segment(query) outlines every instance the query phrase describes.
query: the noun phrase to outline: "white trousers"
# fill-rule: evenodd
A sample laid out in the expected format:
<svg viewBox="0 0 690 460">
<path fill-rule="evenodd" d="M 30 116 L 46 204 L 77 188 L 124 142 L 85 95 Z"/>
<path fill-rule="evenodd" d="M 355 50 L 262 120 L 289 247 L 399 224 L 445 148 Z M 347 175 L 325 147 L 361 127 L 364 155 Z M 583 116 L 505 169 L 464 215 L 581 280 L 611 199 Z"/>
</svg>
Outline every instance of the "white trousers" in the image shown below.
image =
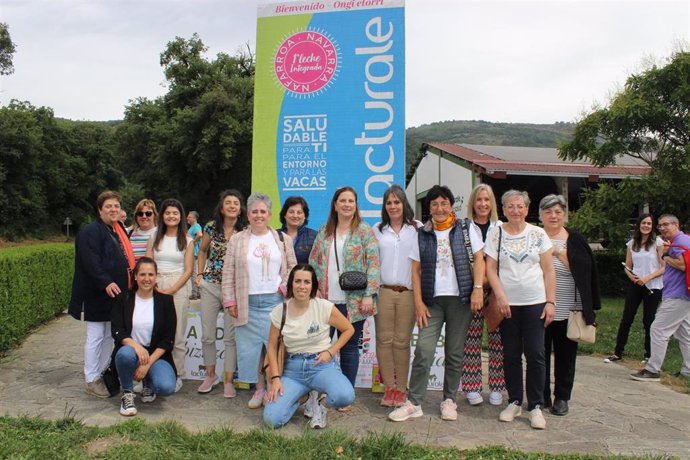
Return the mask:
<svg viewBox="0 0 690 460">
<path fill-rule="evenodd" d="M 669 340 L 672 335 L 677 338 L 683 359 L 683 364 L 680 371 L 684 376 L 690 376 L 690 300 L 671 298 L 665 298 L 661 303 L 656 313 L 650 332 L 651 355 L 645 367 L 648 371 L 656 373 L 660 372 L 666 353 Z"/>
<path fill-rule="evenodd" d="M 111 321 L 101 322 L 86 321 L 86 342 L 84 348 L 84 373 L 86 382 L 89 383 L 98 379 L 108 364 L 113 350 L 114 341 L 111 334 Z"/>
</svg>

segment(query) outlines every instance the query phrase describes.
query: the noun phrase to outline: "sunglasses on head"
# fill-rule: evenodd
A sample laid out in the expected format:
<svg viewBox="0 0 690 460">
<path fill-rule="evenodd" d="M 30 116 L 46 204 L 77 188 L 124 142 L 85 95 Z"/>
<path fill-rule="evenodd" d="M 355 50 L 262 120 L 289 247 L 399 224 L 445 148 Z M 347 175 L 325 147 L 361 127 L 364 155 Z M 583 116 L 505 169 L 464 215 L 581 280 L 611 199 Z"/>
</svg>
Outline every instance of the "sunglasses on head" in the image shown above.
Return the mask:
<svg viewBox="0 0 690 460">
<path fill-rule="evenodd" d="M 150 217 L 154 214 L 153 213 L 152 211 L 140 211 L 136 213 L 137 218 L 138 217 L 144 217 L 142 216 Z"/>
</svg>

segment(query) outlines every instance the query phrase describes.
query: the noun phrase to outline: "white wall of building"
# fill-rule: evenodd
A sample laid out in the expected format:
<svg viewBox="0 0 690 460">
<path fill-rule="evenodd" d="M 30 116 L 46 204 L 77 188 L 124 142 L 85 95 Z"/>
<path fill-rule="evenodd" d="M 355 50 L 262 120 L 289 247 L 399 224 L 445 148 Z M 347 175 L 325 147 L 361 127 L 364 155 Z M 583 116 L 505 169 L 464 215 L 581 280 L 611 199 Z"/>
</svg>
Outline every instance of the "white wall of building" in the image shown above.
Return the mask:
<svg viewBox="0 0 690 460">
<path fill-rule="evenodd" d="M 422 159 L 406 189 L 406 195 L 417 216 L 422 207 L 416 204 L 416 196 L 427 191 L 434 185 L 438 184 L 448 186 L 456 197 L 456 201 L 455 205 L 457 216 L 466 217 L 467 202 L 470 194 L 473 187 L 471 170 L 458 165 L 453 162 L 428 151 L 428 154 Z"/>
</svg>

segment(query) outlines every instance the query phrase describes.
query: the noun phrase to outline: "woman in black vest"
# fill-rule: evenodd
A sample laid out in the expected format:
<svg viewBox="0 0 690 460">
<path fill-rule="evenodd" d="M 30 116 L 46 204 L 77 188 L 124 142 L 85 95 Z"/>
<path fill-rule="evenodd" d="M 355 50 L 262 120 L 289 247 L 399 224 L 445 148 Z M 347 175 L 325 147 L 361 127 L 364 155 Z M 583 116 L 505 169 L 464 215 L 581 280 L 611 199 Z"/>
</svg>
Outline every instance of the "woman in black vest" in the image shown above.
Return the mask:
<svg viewBox="0 0 690 460">
<path fill-rule="evenodd" d="M 412 368 L 407 399 L 404 404 L 389 414 L 389 420 L 402 421 L 423 416 L 421 405 L 426 392 L 431 367 L 442 327 L 446 325 L 443 400 L 440 407 L 441 419 L 449 421 L 457 420 L 456 396 L 462 371 L 464 343 L 472 314 L 482 308 L 483 298 L 484 261 L 481 236 L 471 235 L 466 221 L 458 219 L 453 211 L 454 196 L 448 187 L 435 185 L 427 194 L 427 201 L 432 219 L 419 229 L 417 242 L 410 255 L 412 262 L 412 280 L 416 320 L 419 332 Z M 474 260 L 474 272 L 470 265 L 472 256 Z"/>
</svg>

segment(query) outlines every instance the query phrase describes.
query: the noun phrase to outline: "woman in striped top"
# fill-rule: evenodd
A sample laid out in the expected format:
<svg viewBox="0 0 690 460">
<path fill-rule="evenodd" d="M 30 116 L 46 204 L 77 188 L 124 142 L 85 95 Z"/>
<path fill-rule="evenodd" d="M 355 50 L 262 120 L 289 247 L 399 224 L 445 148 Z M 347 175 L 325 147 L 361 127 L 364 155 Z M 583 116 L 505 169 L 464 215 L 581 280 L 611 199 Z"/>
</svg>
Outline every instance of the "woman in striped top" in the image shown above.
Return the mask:
<svg viewBox="0 0 690 460">
<path fill-rule="evenodd" d="M 156 232 L 158 215 L 155 202 L 150 199 L 142 199 L 136 206 L 134 214 L 134 221 L 131 229 L 128 234 L 133 251 L 136 262 L 146 254 L 147 246 L 150 237 Z"/>
<path fill-rule="evenodd" d="M 600 308 L 598 272 L 590 246 L 582 235 L 573 230 L 564 227 L 567 215 L 567 206 L 564 196 L 551 194 L 543 198 L 540 203 L 540 218 L 553 246 L 552 258 L 556 277 L 556 307 L 554 321 L 547 326 L 545 332 L 545 344 L 546 366 L 544 393 L 545 408 L 551 406 L 551 414 L 564 416 L 569 412 L 568 402 L 571 396 L 574 379 L 578 343 L 567 338 L 567 321 L 570 310 L 582 311 L 587 324 L 593 324 L 595 319 L 594 311 Z M 550 380 L 550 358 L 552 349 L 554 353 L 554 399 L 552 404 Z"/>
</svg>

